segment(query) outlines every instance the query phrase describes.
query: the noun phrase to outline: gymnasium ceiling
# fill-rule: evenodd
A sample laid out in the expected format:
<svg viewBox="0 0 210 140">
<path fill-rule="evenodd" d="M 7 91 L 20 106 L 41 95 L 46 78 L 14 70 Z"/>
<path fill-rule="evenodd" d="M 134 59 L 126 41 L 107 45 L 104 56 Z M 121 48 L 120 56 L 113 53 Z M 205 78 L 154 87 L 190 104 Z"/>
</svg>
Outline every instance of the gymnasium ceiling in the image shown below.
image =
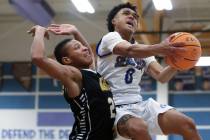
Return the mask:
<svg viewBox="0 0 210 140">
<path fill-rule="evenodd" d="M 129 1 L 138 5 L 139 12 L 143 18 L 140 22 L 142 26 L 139 29 L 139 33 L 143 32 L 145 34 L 137 34 L 136 39 L 144 43 L 155 43 L 159 42 L 167 36 L 173 32 L 182 31 L 186 31 L 191 32 L 197 36 L 202 43 L 203 51 L 203 55 L 210 55 L 210 0 L 172 0 L 173 8 L 175 8 L 171 11 L 157 12 L 154 8 L 152 0 L 127 0 Z M 99 41 L 103 34 L 107 32 L 105 19 L 108 12 L 113 6 L 126 1 L 126 0 L 89 0 L 92 4 L 96 12 L 93 14 L 82 14 L 77 12 L 75 8 L 69 0 L 46 0 L 52 8 L 56 14 L 53 22 L 58 23 L 71 23 L 77 25 L 77 26 L 85 36 L 91 44 L 95 44 Z M 32 38 L 27 35 L 26 32 L 33 24 L 29 21 L 17 15 L 15 10 L 9 4 L 8 0 L 0 0 L 0 32 L 1 30 L 0 38 L 1 46 L 0 57 L 0 61 L 21 61 L 30 60 L 29 51 L 30 53 L 30 45 Z M 51 37 L 51 42 L 47 42 L 47 54 L 51 54 L 53 47 L 60 38 Z"/>
</svg>

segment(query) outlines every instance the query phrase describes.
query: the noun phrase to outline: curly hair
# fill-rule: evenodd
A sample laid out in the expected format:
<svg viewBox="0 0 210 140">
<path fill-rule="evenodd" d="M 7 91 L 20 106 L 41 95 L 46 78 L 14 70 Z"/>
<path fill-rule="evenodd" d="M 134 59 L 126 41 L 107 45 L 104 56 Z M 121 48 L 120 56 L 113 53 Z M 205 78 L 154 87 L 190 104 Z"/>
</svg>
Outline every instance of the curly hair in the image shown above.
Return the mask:
<svg viewBox="0 0 210 140">
<path fill-rule="evenodd" d="M 56 59 L 59 63 L 64 64 L 62 62 L 62 58 L 65 54 L 64 49 L 63 49 L 66 45 L 68 42 L 72 41 L 72 39 L 64 39 L 64 40 L 57 44 L 54 50 L 54 55 Z"/>
<path fill-rule="evenodd" d="M 110 32 L 114 31 L 114 27 L 112 23 L 112 20 L 119 11 L 124 8 L 128 8 L 136 12 L 138 12 L 136 10 L 136 6 L 132 5 L 131 3 L 127 2 L 128 3 L 121 4 L 114 7 L 109 13 L 107 17 L 107 27 L 109 31 Z"/>
</svg>

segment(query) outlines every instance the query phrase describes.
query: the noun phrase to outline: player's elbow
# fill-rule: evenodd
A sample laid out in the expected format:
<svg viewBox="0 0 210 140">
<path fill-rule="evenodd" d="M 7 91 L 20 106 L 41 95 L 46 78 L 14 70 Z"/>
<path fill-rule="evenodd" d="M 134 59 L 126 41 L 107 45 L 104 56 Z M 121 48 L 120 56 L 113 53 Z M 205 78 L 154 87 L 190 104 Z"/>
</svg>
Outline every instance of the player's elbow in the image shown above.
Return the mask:
<svg viewBox="0 0 210 140">
<path fill-rule="evenodd" d="M 154 78 L 159 82 L 163 84 L 168 82 L 166 78 L 164 77 L 159 73 L 160 74 L 156 73 L 156 76 Z"/>
<path fill-rule="evenodd" d="M 164 78 L 160 77 L 161 78 L 157 78 L 157 82 L 158 81 L 163 84 L 168 83 L 166 82 L 170 81 Z"/>
<path fill-rule="evenodd" d="M 44 58 L 43 56 L 32 55 L 31 58 L 33 64 L 38 65 L 42 62 L 43 62 Z"/>
<path fill-rule="evenodd" d="M 162 84 L 164 84 L 168 82 L 169 81 L 162 79 L 157 80 Z"/>
</svg>

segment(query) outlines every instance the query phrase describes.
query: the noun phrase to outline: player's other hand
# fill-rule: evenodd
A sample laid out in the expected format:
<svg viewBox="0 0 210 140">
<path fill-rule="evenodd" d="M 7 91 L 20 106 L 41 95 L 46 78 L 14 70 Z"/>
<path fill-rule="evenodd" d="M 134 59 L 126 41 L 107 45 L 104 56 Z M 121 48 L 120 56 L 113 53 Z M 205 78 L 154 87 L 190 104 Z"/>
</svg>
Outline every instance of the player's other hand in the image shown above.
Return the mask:
<svg viewBox="0 0 210 140">
<path fill-rule="evenodd" d="M 27 33 L 32 35 L 34 38 L 35 34 L 44 34 L 44 37 L 48 39 L 49 41 L 49 35 L 46 28 L 38 25 L 33 26 L 29 31 L 28 29 Z"/>
<path fill-rule="evenodd" d="M 47 28 L 48 30 L 49 31 L 56 35 L 73 35 L 78 31 L 76 27 L 74 25 L 68 24 L 52 24 Z"/>
</svg>

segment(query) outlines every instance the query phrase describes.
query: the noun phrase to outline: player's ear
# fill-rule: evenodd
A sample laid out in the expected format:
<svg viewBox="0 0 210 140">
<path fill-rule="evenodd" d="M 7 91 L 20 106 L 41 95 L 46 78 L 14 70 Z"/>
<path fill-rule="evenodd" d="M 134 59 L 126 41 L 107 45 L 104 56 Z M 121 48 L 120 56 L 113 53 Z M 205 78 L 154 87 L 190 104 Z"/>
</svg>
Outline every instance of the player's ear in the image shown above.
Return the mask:
<svg viewBox="0 0 210 140">
<path fill-rule="evenodd" d="M 72 63 L 70 62 L 72 62 L 70 58 L 66 57 L 62 57 L 62 62 L 64 65 L 68 65 Z"/>
<path fill-rule="evenodd" d="M 116 23 L 116 19 L 114 17 L 112 20 L 112 24 L 115 25 Z"/>
</svg>

